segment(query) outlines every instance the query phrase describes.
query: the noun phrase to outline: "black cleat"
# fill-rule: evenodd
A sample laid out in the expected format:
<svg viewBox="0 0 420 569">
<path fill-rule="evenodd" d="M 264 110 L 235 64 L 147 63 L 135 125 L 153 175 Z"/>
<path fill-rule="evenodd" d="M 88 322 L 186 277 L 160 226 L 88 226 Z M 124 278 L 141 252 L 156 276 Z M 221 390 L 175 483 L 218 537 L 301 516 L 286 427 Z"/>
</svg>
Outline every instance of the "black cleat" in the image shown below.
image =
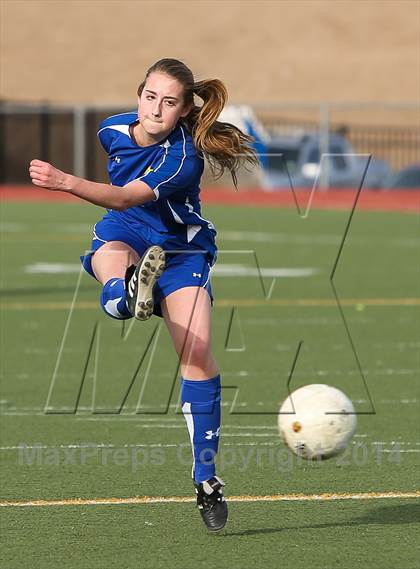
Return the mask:
<svg viewBox="0 0 420 569">
<path fill-rule="evenodd" d="M 224 528 L 228 518 L 228 508 L 224 497 L 222 488 L 226 484 L 217 476 L 215 476 L 210 479 L 202 483 L 194 483 L 197 495 L 197 507 L 199 508 L 201 516 L 205 524 L 210 531 L 215 532 L 219 531 Z"/>
<path fill-rule="evenodd" d="M 144 254 L 137 266 L 133 265 L 127 269 L 126 276 L 127 305 L 129 310 L 134 317 L 139 320 L 147 320 L 152 316 L 154 307 L 153 298 L 153 288 L 156 282 L 163 272 L 166 266 L 165 261 L 165 252 L 160 246 L 151 246 Z"/>
</svg>

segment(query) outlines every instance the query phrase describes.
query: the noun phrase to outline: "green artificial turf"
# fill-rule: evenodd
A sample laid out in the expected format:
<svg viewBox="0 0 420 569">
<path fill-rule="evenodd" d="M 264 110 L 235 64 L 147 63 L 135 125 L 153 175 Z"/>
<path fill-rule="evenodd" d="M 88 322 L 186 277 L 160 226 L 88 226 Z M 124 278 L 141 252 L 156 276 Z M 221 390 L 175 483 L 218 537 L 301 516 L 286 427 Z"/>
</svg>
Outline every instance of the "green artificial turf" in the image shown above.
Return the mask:
<svg viewBox="0 0 420 569">
<path fill-rule="evenodd" d="M 227 482 L 226 496 L 288 494 L 412 492 L 419 489 L 419 217 L 413 214 L 356 211 L 340 254 L 340 248 L 350 211 L 311 211 L 307 220 L 288 209 L 210 207 L 204 209 L 219 229 L 219 266 L 250 271 L 246 277 L 214 275 L 214 346 L 223 379 L 223 424 L 218 472 Z M 167 333 L 157 317 L 129 328 L 104 317 L 98 304 L 99 285 L 88 276 L 77 273 L 78 256 L 90 247 L 91 225 L 102 215 L 99 209 L 85 204 L 3 203 L 1 209 L 1 440 L 0 444 L 2 500 L 15 501 L 118 498 L 138 496 L 191 496 L 189 437 L 178 404 L 177 361 Z M 226 569 L 255 567 L 278 568 L 419 568 L 420 552 L 416 547 L 418 531 L 418 499 L 390 499 L 231 503 L 229 524 L 221 535 L 207 535 L 192 503 L 125 505 L 78 505 L 0 508 L 3 543 L 2 567 L 8 568 L 177 568 L 216 567 Z M 307 463 L 288 453 L 277 433 L 277 410 L 287 394 L 291 368 L 300 342 L 301 347 L 289 388 L 293 389 L 309 383 L 328 383 L 346 391 L 360 413 L 356 436 L 343 456 L 321 463 Z M 312 269 L 311 276 L 277 278 L 273 285 L 271 273 L 258 274 L 258 269 Z M 57 273 L 32 272 L 39 263 L 59 265 Z M 342 310 L 336 304 L 330 273 Z"/>
</svg>

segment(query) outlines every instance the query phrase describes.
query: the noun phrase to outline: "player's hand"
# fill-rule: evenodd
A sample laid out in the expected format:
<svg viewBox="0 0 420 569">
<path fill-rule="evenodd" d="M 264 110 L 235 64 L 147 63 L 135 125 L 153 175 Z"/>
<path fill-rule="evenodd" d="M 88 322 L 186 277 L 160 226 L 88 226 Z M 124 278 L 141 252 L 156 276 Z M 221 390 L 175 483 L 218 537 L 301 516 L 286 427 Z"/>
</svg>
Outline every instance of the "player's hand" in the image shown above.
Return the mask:
<svg viewBox="0 0 420 569">
<path fill-rule="evenodd" d="M 29 173 L 33 184 L 50 190 L 67 190 L 68 188 L 66 182 L 68 175 L 50 164 L 39 160 L 35 159 L 30 162 Z"/>
</svg>

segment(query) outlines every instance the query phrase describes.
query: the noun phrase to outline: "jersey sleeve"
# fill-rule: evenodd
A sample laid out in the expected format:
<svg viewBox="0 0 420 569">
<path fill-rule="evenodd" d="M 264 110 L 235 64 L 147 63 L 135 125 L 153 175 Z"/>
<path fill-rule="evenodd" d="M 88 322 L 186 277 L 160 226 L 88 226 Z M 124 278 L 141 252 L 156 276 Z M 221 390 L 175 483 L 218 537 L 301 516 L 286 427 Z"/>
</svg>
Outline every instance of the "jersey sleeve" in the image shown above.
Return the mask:
<svg viewBox="0 0 420 569">
<path fill-rule="evenodd" d="M 185 190 L 191 186 L 199 183 L 204 168 L 203 159 L 196 154 L 189 155 L 185 153 L 171 152 L 170 149 L 155 168 L 149 170 L 142 176 L 138 179 L 148 185 L 155 194 L 156 200 L 165 199 L 180 190 Z"/>
<path fill-rule="evenodd" d="M 97 134 L 99 140 L 102 146 L 107 153 L 109 153 L 114 134 L 114 132 L 108 126 L 107 121 L 103 121 L 99 127 Z"/>
</svg>

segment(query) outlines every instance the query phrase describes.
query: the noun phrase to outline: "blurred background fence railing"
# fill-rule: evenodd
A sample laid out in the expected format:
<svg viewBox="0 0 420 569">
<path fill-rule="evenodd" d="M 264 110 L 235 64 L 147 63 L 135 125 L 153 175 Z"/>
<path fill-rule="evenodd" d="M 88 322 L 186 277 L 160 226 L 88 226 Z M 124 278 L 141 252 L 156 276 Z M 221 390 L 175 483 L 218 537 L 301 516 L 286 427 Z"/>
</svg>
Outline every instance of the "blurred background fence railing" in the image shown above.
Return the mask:
<svg viewBox="0 0 420 569">
<path fill-rule="evenodd" d="M 99 144 L 96 134 L 100 122 L 107 116 L 130 110 L 121 106 L 94 107 L 21 104 L 0 102 L 0 184 L 19 184 L 28 182 L 27 167 L 30 160 L 35 157 L 51 162 L 59 168 L 93 180 L 106 181 L 106 156 Z M 420 104 L 412 102 L 390 104 L 360 103 L 281 104 L 255 105 L 251 109 L 272 140 L 316 134 L 327 153 L 329 136 L 337 135 L 346 139 L 358 154 L 369 154 L 386 162 L 393 171 L 412 165 L 420 163 L 420 131 L 419 126 Z"/>
</svg>

